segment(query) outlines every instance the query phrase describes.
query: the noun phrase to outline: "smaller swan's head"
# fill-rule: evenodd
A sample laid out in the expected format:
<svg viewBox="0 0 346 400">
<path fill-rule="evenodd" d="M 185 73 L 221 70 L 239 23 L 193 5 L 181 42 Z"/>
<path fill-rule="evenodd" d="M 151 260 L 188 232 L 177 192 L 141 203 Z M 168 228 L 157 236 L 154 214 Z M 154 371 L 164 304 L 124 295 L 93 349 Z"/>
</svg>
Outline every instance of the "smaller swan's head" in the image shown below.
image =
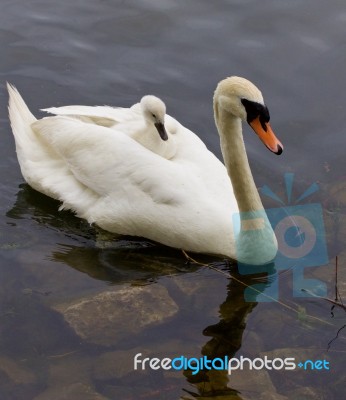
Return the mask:
<svg viewBox="0 0 346 400">
<path fill-rule="evenodd" d="M 164 124 L 166 111 L 166 107 L 163 101 L 156 97 L 151 95 L 147 95 L 142 98 L 140 102 L 145 120 L 150 124 L 153 124 L 156 128 L 162 140 L 168 140 L 168 136 Z"/>
<path fill-rule="evenodd" d="M 258 88 L 251 82 L 244 78 L 233 76 L 220 82 L 217 87 L 214 97 L 214 103 L 226 111 L 248 123 L 268 149 L 278 155 L 282 153 L 283 149 L 283 145 L 276 137 L 269 123 L 270 117 L 268 109 L 264 102 L 262 94 Z M 215 116 L 218 117 L 216 106 L 215 108 Z"/>
</svg>

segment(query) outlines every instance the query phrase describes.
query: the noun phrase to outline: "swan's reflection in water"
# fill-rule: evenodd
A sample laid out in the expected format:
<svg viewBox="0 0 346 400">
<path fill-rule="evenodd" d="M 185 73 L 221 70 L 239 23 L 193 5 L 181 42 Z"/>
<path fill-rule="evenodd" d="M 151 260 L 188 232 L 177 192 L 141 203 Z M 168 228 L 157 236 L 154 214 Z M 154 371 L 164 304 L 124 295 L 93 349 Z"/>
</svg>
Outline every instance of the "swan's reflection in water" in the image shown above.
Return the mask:
<svg viewBox="0 0 346 400">
<path fill-rule="evenodd" d="M 246 322 L 249 315 L 254 309 L 258 303 L 254 302 L 245 302 L 244 291 L 251 291 L 251 287 L 257 287 L 258 279 L 260 279 L 263 290 L 270 285 L 270 274 L 265 273 L 257 276 L 241 275 L 237 272 L 237 268 L 234 265 L 230 272 L 232 276 L 227 287 L 227 295 L 225 301 L 221 304 L 219 309 L 220 321 L 213 325 L 208 326 L 204 329 L 203 334 L 211 339 L 204 344 L 201 352 L 201 356 L 207 356 L 208 360 L 212 360 L 218 358 L 223 359 L 227 356 L 229 360 L 238 352 L 242 345 L 243 336 L 246 329 Z M 230 386 L 229 381 L 228 371 L 220 370 L 204 370 L 194 375 L 189 371 L 185 373 L 188 381 L 196 386 L 197 392 L 189 394 L 199 398 L 208 398 L 212 397 L 232 399 L 242 399 L 237 391 Z M 274 264 L 264 266 L 266 270 L 271 273 L 274 272 Z M 254 291 L 253 298 L 255 299 L 259 292 Z"/>
</svg>

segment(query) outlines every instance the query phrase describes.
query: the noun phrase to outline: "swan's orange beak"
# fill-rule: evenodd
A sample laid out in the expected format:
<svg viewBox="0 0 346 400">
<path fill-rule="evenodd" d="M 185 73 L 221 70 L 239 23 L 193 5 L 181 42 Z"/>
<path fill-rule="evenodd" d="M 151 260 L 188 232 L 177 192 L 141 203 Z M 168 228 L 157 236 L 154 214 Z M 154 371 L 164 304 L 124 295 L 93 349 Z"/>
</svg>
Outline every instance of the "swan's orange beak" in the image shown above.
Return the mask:
<svg viewBox="0 0 346 400">
<path fill-rule="evenodd" d="M 269 123 L 269 122 L 262 124 L 260 120 L 259 116 L 249 123 L 252 128 L 269 150 L 278 155 L 282 153 L 283 149 L 283 145 L 281 143 L 277 138 L 274 133 Z"/>
</svg>

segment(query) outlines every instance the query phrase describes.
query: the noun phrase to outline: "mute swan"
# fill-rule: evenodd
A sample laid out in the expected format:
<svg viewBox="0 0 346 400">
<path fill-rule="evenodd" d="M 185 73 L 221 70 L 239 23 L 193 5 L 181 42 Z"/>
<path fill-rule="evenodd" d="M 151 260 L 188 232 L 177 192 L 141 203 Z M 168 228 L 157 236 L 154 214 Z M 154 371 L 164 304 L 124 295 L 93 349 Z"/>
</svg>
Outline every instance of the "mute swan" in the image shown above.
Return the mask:
<svg viewBox="0 0 346 400">
<path fill-rule="evenodd" d="M 155 96 L 149 95 L 142 97 L 140 102 L 129 108 L 102 106 L 93 107 L 89 106 L 70 106 L 46 108 L 41 110 L 51 114 L 68 116 L 89 123 L 106 127 L 123 132 L 150 150 L 168 159 L 172 158 L 175 154 L 177 145 L 174 137 L 170 135 L 175 133 L 175 124 L 168 115 L 168 135 L 165 125 L 165 121 L 166 107 L 163 101 Z M 170 141 L 167 141 L 170 136 Z"/>
<path fill-rule="evenodd" d="M 212 154 L 195 134 L 170 117 L 178 142 L 176 154 L 169 160 L 145 148 L 124 132 L 70 117 L 65 114 L 38 120 L 32 115 L 16 89 L 9 85 L 9 114 L 16 145 L 17 154 L 22 173 L 27 183 L 37 190 L 62 202 L 61 208 L 71 209 L 82 217 L 108 231 L 121 234 L 145 237 L 169 246 L 191 251 L 225 256 L 250 264 L 261 264 L 274 259 L 277 249 L 277 243 L 272 229 L 266 216 L 249 167 L 242 135 L 242 121 L 247 121 L 263 142 L 273 153 L 281 154 L 283 146 L 275 136 L 269 124 L 269 113 L 259 89 L 248 80 L 234 76 L 219 82 L 214 95 L 214 114 L 226 167 Z M 59 109 L 49 109 L 57 114 Z"/>
</svg>

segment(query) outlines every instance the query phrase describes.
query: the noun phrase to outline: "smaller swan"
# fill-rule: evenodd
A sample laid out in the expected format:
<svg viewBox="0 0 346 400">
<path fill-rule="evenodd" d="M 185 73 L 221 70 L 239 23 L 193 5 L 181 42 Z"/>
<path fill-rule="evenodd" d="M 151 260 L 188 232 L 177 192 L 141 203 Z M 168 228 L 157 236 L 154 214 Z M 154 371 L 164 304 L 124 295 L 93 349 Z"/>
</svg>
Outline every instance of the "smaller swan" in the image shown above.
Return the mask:
<svg viewBox="0 0 346 400">
<path fill-rule="evenodd" d="M 77 119 L 83 122 L 105 127 L 124 133 L 151 151 L 167 159 L 171 159 L 176 154 L 177 148 L 176 139 L 172 136 L 176 131 L 172 117 L 167 116 L 169 129 L 166 129 L 165 123 L 166 115 L 166 107 L 164 102 L 156 96 L 150 95 L 145 95 L 140 101 L 129 108 L 102 106 L 88 106 L 72 105 L 68 106 L 47 108 L 40 110 L 52 114 Z"/>
</svg>

